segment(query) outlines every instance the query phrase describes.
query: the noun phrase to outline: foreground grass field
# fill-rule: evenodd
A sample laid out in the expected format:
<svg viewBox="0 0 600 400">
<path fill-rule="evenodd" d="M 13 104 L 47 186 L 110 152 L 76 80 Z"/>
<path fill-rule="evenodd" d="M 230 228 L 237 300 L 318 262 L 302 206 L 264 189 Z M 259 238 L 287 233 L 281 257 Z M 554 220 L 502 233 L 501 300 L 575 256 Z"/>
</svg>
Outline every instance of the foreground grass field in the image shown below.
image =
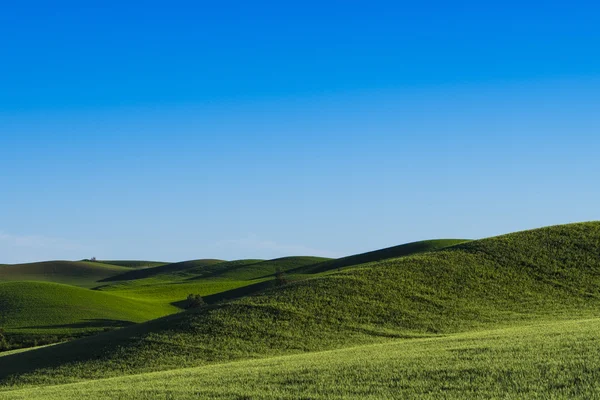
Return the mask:
<svg viewBox="0 0 600 400">
<path fill-rule="evenodd" d="M 330 351 L 220 364 L 203 367 L 144 374 L 121 378 L 103 379 L 79 383 L 4 392 L 0 396 L 6 399 L 79 399 L 84 398 L 105 399 L 199 399 L 360 399 L 411 398 L 438 399 L 505 399 L 509 398 L 572 399 L 596 399 L 600 392 L 600 319 L 584 320 L 540 323 L 528 326 L 457 334 L 446 337 L 388 341 L 384 343 Z"/>
</svg>

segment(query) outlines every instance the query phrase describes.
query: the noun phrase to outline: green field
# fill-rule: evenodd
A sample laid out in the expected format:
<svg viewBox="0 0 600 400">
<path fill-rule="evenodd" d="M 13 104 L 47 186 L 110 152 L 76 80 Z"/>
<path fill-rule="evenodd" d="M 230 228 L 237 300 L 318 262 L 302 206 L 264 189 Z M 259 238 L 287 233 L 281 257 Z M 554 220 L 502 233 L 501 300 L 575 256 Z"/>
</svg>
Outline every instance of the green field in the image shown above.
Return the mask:
<svg viewBox="0 0 600 400">
<path fill-rule="evenodd" d="M 276 260 L 241 260 L 230 262 L 218 260 L 196 260 L 177 263 L 167 263 L 136 261 L 69 262 L 65 261 L 15 265 L 10 267 L 10 280 L 0 281 L 0 326 L 4 329 L 14 348 L 42 343 L 50 343 L 146 321 L 182 311 L 187 305 L 185 300 L 190 293 L 203 296 L 207 302 L 215 302 L 229 297 L 235 298 L 269 286 L 276 268 L 284 270 L 326 260 L 318 257 L 289 257 Z M 55 282 L 68 282 L 73 285 L 60 284 Z"/>
<path fill-rule="evenodd" d="M 337 350 L 225 363 L 202 367 L 188 368 L 116 378 L 92 380 L 79 383 L 11 391 L 1 394 L 7 399 L 78 399 L 82 398 L 175 399 L 370 399 L 405 398 L 444 399 L 536 398 L 571 399 L 596 399 L 600 390 L 600 353 L 598 349 L 600 345 L 600 319 L 540 323 L 521 327 L 464 333 L 434 338 L 388 341 L 384 343 Z"/>
<path fill-rule="evenodd" d="M 0 284 L 0 308 L 2 312 L 0 319 L 0 325 L 7 331 L 30 333 L 40 332 L 53 333 L 65 333 L 89 329 L 126 326 L 132 323 L 146 321 L 178 311 L 173 306 L 163 306 L 145 301 L 134 300 L 104 292 L 89 290 L 62 284 L 43 282 L 9 282 Z"/>
<path fill-rule="evenodd" d="M 20 329 L 34 335 L 38 329 L 89 329 L 84 319 L 121 321 L 123 328 L 59 344 L 0 356 L 0 397 L 97 398 L 373 398 L 421 397 L 426 398 L 591 398 L 597 391 L 600 315 L 600 221 L 543 228 L 474 241 L 453 239 L 418 242 L 334 260 L 311 257 L 289 257 L 272 260 L 201 260 L 126 269 L 97 280 L 93 290 L 49 283 L 16 282 L 0 284 L 0 301 L 4 327 L 10 334 Z M 207 304 L 200 308 L 183 311 L 188 293 L 202 294 Z M 285 282 L 275 280 L 276 270 L 285 273 Z"/>
</svg>

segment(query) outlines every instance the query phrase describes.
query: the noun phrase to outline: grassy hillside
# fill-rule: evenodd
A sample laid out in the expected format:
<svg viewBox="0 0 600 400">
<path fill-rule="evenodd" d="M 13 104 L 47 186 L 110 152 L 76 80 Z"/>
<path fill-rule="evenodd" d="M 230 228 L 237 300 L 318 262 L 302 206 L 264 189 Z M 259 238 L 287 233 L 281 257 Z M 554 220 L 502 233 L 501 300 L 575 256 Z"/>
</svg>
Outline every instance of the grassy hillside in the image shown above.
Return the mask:
<svg viewBox="0 0 600 400">
<path fill-rule="evenodd" d="M 207 301 L 212 302 L 226 298 L 239 297 L 262 290 L 271 285 L 263 284 L 270 280 L 277 269 L 284 271 L 306 265 L 311 265 L 328 259 L 317 257 L 287 257 L 271 260 L 239 260 L 228 262 L 213 262 L 216 260 L 201 260 L 167 265 L 143 271 L 146 277 L 138 279 L 123 279 L 123 277 L 141 276 L 140 271 L 130 271 L 137 274 L 127 273 L 108 280 L 119 280 L 113 283 L 107 282 L 95 288 L 102 291 L 109 291 L 124 297 L 168 304 L 182 305 L 185 298 L 191 293 L 206 297 Z"/>
<path fill-rule="evenodd" d="M 50 261 L 46 262 L 41 262 L 0 266 L 0 281 L 44 281 L 68 284 L 83 287 L 92 287 L 97 285 L 100 280 L 129 271 L 131 269 L 121 266 L 105 264 L 98 262 L 74 261 Z"/>
<path fill-rule="evenodd" d="M 462 243 L 468 242 L 464 239 L 440 239 L 436 240 L 428 240 L 415 242 L 387 248 L 337 259 L 329 260 L 323 262 L 301 267 L 291 271 L 293 273 L 317 273 L 335 269 L 339 269 L 351 266 L 388 259 L 412 255 L 438 250 Z"/>
<path fill-rule="evenodd" d="M 299 256 L 293 256 L 267 260 L 241 260 L 215 265 L 213 270 L 207 271 L 190 270 L 189 273 L 199 273 L 198 278 L 217 277 L 244 280 L 262 278 L 273 275 L 278 269 L 282 271 L 287 272 L 321 263 L 330 259 L 321 257 Z"/>
<path fill-rule="evenodd" d="M 358 399 L 407 398 L 438 399 L 542 398 L 595 399 L 600 389 L 598 376 L 600 319 L 592 319 L 540 324 L 530 326 L 459 334 L 445 337 L 395 341 L 346 349 L 238 362 L 99 380 L 67 385 L 62 385 L 4 392 L 1 396 L 6 399 L 79 399 L 83 398 L 106 399 L 120 398 L 135 399 L 161 398 L 192 399 Z"/>
<path fill-rule="evenodd" d="M 208 300 L 214 295 L 235 290 L 263 282 L 268 279 L 248 280 L 210 279 L 202 280 L 167 282 L 159 280 L 153 281 L 150 279 L 144 279 L 145 284 L 138 284 L 137 281 L 127 281 L 120 284 L 116 284 L 99 288 L 99 291 L 114 294 L 121 297 L 145 301 L 163 305 L 175 305 L 185 307 L 184 299 L 190 294 L 196 294 L 200 295 Z"/>
<path fill-rule="evenodd" d="M 226 261 L 210 259 L 206 260 L 195 260 L 163 265 L 151 268 L 128 271 L 122 274 L 107 278 L 103 282 L 138 280 L 156 278 L 160 280 L 171 280 L 190 279 L 221 278 L 240 280 L 245 280 L 261 278 L 274 274 L 277 269 L 286 271 L 320 263 L 329 259 L 320 257 L 294 256 L 268 260 L 244 260 Z"/>
<path fill-rule="evenodd" d="M 409 337 L 419 337 L 543 321 L 579 318 L 595 316 L 600 306 L 600 222 L 551 227 L 456 245 L 446 249 L 379 261 L 325 274 L 229 302 L 170 316 L 113 332 L 68 343 L 0 358 L 0 378 L 10 382 L 10 375 L 23 374 L 13 382 L 61 382 L 200 365 L 231 360 L 329 349 Z"/>
<path fill-rule="evenodd" d="M 120 281 L 133 280 L 156 277 L 160 275 L 165 277 L 170 276 L 176 276 L 183 274 L 186 270 L 204 267 L 221 263 L 223 262 L 222 260 L 210 259 L 203 259 L 199 260 L 193 260 L 175 263 L 172 263 L 150 268 L 129 270 L 119 275 L 114 275 L 103 280 L 103 282 Z"/>
<path fill-rule="evenodd" d="M 156 261 L 134 260 L 98 260 L 98 262 L 105 264 L 120 266 L 131 268 L 142 268 L 155 267 L 165 265 L 170 263 Z"/>
<path fill-rule="evenodd" d="M 175 312 L 176 308 L 169 306 L 160 306 L 148 302 L 122 298 L 111 294 L 61 284 L 42 282 L 6 282 L 0 284 L 0 324 L 7 332 L 17 334 L 67 334 L 71 335 L 84 332 L 101 330 L 105 328 L 118 327 L 129 325 L 133 323 L 145 321 Z"/>
</svg>

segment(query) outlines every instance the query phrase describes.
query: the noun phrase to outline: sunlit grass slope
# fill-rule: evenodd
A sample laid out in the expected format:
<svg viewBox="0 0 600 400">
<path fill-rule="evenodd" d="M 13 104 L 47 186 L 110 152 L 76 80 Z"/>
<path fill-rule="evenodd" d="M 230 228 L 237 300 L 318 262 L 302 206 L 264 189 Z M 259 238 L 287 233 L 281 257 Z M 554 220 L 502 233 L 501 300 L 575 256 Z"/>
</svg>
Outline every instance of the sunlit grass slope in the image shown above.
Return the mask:
<svg viewBox="0 0 600 400">
<path fill-rule="evenodd" d="M 329 349 L 406 337 L 446 334 L 547 320 L 569 319 L 596 316 L 600 307 L 600 223 L 594 222 L 551 227 L 456 245 L 443 250 L 385 260 L 329 273 L 226 303 L 178 314 L 82 340 L 0 358 L 0 380 L 21 372 L 15 382 L 39 382 L 51 379 L 58 382 L 168 369 L 231 360 Z"/>
<path fill-rule="evenodd" d="M 337 350 L 238 362 L 99 380 L 66 385 L 43 387 L 2 393 L 3 398 L 10 399 L 111 399 L 116 398 L 139 399 L 159 398 L 188 399 L 384 399 L 388 398 L 457 399 L 514 399 L 533 398 L 590 399 L 597 398 L 600 388 L 600 336 L 600 319 L 547 323 L 503 329 L 455 334 L 448 337 L 389 341 L 385 343 Z"/>
<path fill-rule="evenodd" d="M 138 281 L 128 281 L 121 283 L 99 288 L 100 291 L 107 293 L 112 293 L 120 297 L 146 301 L 153 303 L 165 305 L 171 304 L 185 307 L 184 301 L 189 294 L 197 294 L 209 300 L 211 296 L 263 282 L 267 279 L 250 280 L 212 279 L 168 282 L 150 279 L 144 279 L 144 284 L 139 284 Z"/>
<path fill-rule="evenodd" d="M 78 333 L 100 330 L 106 328 L 119 327 L 160 317 L 175 312 L 176 308 L 168 305 L 162 306 L 143 301 L 122 298 L 108 293 L 104 293 L 62 284 L 43 282 L 6 282 L 0 284 L 0 324 L 7 332 L 17 334 L 65 334 L 74 335 Z"/>
<path fill-rule="evenodd" d="M 100 280 L 129 271 L 131 269 L 121 266 L 105 264 L 98 262 L 74 261 L 48 261 L 43 262 L 23 264 L 7 265 L 0 266 L 0 281 L 44 281 L 68 284 L 83 287 L 91 287 L 97 285 Z"/>
</svg>

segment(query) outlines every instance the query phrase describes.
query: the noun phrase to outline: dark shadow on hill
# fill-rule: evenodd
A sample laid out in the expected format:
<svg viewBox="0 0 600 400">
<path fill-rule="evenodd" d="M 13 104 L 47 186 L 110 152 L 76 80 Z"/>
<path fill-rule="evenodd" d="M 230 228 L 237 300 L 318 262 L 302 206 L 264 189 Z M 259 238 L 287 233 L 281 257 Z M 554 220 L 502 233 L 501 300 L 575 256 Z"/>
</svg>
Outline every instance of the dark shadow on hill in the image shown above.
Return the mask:
<svg viewBox="0 0 600 400">
<path fill-rule="evenodd" d="M 440 250 L 469 241 L 466 239 L 441 239 L 439 240 L 430 240 L 414 242 L 350 256 L 331 260 L 290 270 L 287 273 L 319 273 L 331 270 L 372 262 L 381 261 L 387 259 L 407 256 L 425 252 Z"/>
<path fill-rule="evenodd" d="M 260 279 L 274 276 L 276 271 L 280 270 L 284 272 L 291 270 L 295 270 L 299 268 L 303 268 L 319 264 L 329 259 L 321 257 L 305 256 L 290 256 L 267 260 L 239 260 L 228 262 L 205 268 L 201 271 L 193 270 L 188 271 L 198 275 L 187 279 L 194 280 L 227 276 L 243 280 Z"/>
<path fill-rule="evenodd" d="M 268 281 L 264 281 L 249 285 L 214 294 L 203 297 L 204 302 L 207 304 L 215 304 L 224 301 L 231 300 L 258 293 L 264 290 L 275 287 L 275 280 L 270 280 Z M 188 301 L 185 299 L 170 304 L 185 310 L 188 305 Z"/>
<path fill-rule="evenodd" d="M 224 260 L 209 259 L 204 260 L 199 260 L 187 261 L 147 268 L 131 270 L 119 275 L 109 277 L 98 281 L 99 282 L 108 282 L 121 281 L 134 280 L 152 277 L 157 275 L 175 273 L 202 266 L 205 266 L 222 263 Z"/>
<path fill-rule="evenodd" d="M 186 280 L 191 281 L 219 277 L 226 273 L 230 273 L 238 271 L 246 268 L 251 267 L 262 264 L 265 260 L 236 260 L 234 261 L 224 262 L 219 264 L 213 265 L 207 268 L 204 268 L 200 271 L 197 269 L 190 270 L 189 272 L 195 274 L 195 276 L 190 277 Z"/>
<path fill-rule="evenodd" d="M 22 327 L 17 329 L 51 329 L 68 328 L 73 329 L 96 328 L 119 328 L 128 326 L 136 324 L 134 322 L 122 320 L 104 319 L 87 319 L 81 322 L 68 324 L 54 325 L 43 325 Z"/>
</svg>

